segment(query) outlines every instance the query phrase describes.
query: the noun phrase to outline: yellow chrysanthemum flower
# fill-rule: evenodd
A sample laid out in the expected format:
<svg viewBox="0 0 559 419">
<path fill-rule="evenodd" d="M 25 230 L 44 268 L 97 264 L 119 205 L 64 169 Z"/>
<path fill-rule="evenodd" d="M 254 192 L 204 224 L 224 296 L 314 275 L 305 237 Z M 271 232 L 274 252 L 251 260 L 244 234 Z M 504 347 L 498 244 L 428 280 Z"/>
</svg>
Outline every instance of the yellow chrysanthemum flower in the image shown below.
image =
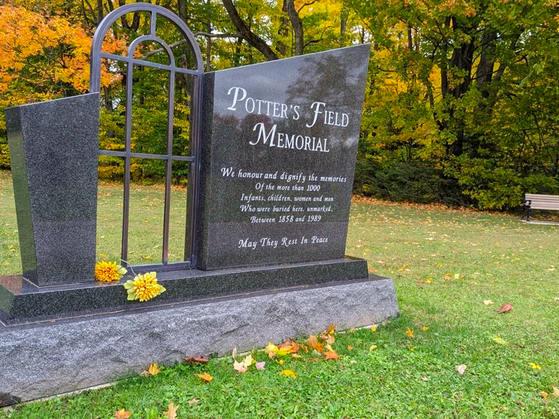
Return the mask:
<svg viewBox="0 0 559 419">
<path fill-rule="evenodd" d="M 127 300 L 139 300 L 142 302 L 148 301 L 166 291 L 166 289 L 158 283 L 155 271 L 143 274 L 139 274 L 132 280 L 127 281 L 124 285 L 124 287 L 127 291 L 128 295 Z"/>
<path fill-rule="evenodd" d="M 127 270 L 120 265 L 115 264 L 117 263 L 112 262 L 100 261 L 95 266 L 95 279 L 104 282 L 108 282 L 119 281 L 123 275 L 127 274 Z"/>
</svg>

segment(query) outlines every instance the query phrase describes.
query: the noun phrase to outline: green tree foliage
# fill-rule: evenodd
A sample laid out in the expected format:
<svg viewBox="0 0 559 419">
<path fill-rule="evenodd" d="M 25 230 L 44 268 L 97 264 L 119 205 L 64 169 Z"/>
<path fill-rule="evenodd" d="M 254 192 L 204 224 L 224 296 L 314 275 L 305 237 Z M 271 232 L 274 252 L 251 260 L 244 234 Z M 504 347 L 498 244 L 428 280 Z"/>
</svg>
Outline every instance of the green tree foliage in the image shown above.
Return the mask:
<svg viewBox="0 0 559 419">
<path fill-rule="evenodd" d="M 375 48 L 375 55 L 366 120 L 365 143 L 362 147 L 362 158 L 374 160 L 381 166 L 380 170 L 391 171 L 396 162 L 404 162 L 415 167 L 435 168 L 441 179 L 455 181 L 460 192 L 481 208 L 511 208 L 519 205 L 523 192 L 558 192 L 557 174 L 558 152 L 554 131 L 559 115 L 557 109 L 557 52 L 558 42 L 557 5 L 555 1 L 498 1 L 488 0 L 404 1 L 379 0 L 365 3 L 353 1 L 352 6 L 370 32 Z"/>
<path fill-rule="evenodd" d="M 255 63 L 367 42 L 373 44 L 354 191 L 387 199 L 426 202 L 436 201 L 492 209 L 507 209 L 519 206 L 523 192 L 559 193 L 559 154 L 557 128 L 559 117 L 559 54 L 559 7 L 556 0 L 349 0 L 203 0 L 151 0 L 176 12 L 194 32 L 203 54 L 207 71 Z M 33 19 L 49 28 L 49 42 L 37 42 L 38 48 L 22 48 L 9 41 L 9 24 L 3 28 L 0 61 L 0 107 L 83 92 L 83 86 L 69 68 L 77 63 L 83 71 L 84 43 L 107 13 L 132 0 L 12 0 L 4 11 L 24 10 L 23 26 Z M 168 83 L 161 83 L 162 71 L 141 67 L 134 68 L 133 148 L 144 153 L 161 153 L 165 147 Z M 120 150 L 123 146 L 125 68 L 119 64 L 106 62 L 103 72 L 101 146 Z M 178 77 L 174 125 L 175 153 L 189 152 L 189 102 L 192 80 Z M 145 31 L 145 19 L 139 14 L 116 22 L 108 42 L 115 53 L 121 53 L 129 41 Z M 164 168 L 144 159 L 133 166 L 133 176 L 141 180 L 160 177 Z M 187 63 L 190 55 L 171 26 L 163 26 L 161 36 L 175 48 L 177 56 Z M 101 176 L 119 178 L 123 169 L 120 159 L 104 157 L 100 169 Z M 135 53 L 151 61 L 165 62 L 167 58 L 157 45 L 142 44 Z M 8 167 L 7 148 L 0 141 L 0 165 Z M 187 175 L 186 167 L 177 167 L 177 183 Z M 31 29 L 27 38 L 39 37 Z M 71 37 L 68 27 L 77 29 Z"/>
</svg>

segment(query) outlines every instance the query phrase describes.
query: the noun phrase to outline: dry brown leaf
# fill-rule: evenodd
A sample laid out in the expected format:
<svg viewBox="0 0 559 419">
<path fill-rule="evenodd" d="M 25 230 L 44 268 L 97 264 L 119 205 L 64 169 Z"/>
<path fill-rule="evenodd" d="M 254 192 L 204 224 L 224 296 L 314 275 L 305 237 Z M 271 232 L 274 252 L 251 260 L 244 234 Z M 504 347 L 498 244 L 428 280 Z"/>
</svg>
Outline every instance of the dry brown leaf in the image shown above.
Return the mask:
<svg viewBox="0 0 559 419">
<path fill-rule="evenodd" d="M 201 364 L 206 364 L 210 361 L 209 360 L 202 356 L 198 356 L 196 357 L 192 357 L 184 358 L 185 362 L 188 364 L 193 365 L 198 363 Z"/>
<path fill-rule="evenodd" d="M 547 392 L 543 391 L 541 393 L 540 391 L 540 396 L 545 399 L 547 399 L 549 395 Z"/>
<path fill-rule="evenodd" d="M 301 355 L 297 354 L 291 354 L 292 358 L 296 359 L 300 359 L 303 358 Z"/>
<path fill-rule="evenodd" d="M 178 409 L 180 405 L 176 405 L 176 407 L 172 401 L 169 403 L 168 410 L 163 412 L 167 419 L 177 419 L 177 409 Z"/>
<path fill-rule="evenodd" d="M 115 419 L 126 419 L 130 418 L 131 415 L 132 414 L 123 408 L 121 409 L 115 413 Z"/>
<path fill-rule="evenodd" d="M 554 396 L 559 398 L 559 388 L 558 388 L 554 386 L 551 388 L 553 388 L 553 392 Z"/>
<path fill-rule="evenodd" d="M 326 333 L 331 335 L 335 333 L 335 324 L 331 324 L 327 330 Z"/>
<path fill-rule="evenodd" d="M 320 336 L 320 338 L 328 344 L 332 344 L 335 342 L 335 338 L 333 335 L 326 333 L 328 332 L 323 332 Z"/>
<path fill-rule="evenodd" d="M 196 374 L 197 376 L 203 380 L 208 383 L 212 381 L 213 379 L 213 378 L 210 374 L 206 373 L 202 374 Z"/>
<path fill-rule="evenodd" d="M 187 403 L 190 405 L 194 404 L 199 402 L 200 400 L 196 398 L 194 398 L 190 400 Z"/>
<path fill-rule="evenodd" d="M 513 308 L 513 307 L 512 303 L 504 303 L 496 312 L 500 314 L 510 312 Z"/>
<path fill-rule="evenodd" d="M 330 359 L 334 360 L 338 360 L 339 356 L 335 351 L 331 350 L 325 353 L 325 356 L 324 360 L 330 360 Z"/>
<path fill-rule="evenodd" d="M 307 340 L 307 345 L 312 349 L 314 349 L 318 351 L 318 352 L 322 352 L 323 350 L 323 344 L 318 342 L 318 340 L 316 336 L 310 336 Z"/>
</svg>

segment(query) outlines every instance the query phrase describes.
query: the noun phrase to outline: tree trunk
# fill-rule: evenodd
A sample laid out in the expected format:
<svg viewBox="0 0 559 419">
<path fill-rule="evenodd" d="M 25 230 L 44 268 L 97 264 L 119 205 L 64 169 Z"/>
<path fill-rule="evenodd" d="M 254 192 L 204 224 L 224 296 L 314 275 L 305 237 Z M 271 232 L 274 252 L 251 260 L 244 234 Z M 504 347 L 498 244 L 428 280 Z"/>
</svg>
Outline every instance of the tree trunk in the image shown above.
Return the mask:
<svg viewBox="0 0 559 419">
<path fill-rule="evenodd" d="M 223 3 L 232 22 L 237 29 L 241 37 L 249 43 L 249 45 L 257 49 L 269 61 L 278 59 L 278 57 L 266 43 L 264 40 L 250 30 L 250 29 L 241 18 L 238 13 L 236 8 L 231 0 L 222 0 Z"/>
<path fill-rule="evenodd" d="M 209 72 L 211 68 L 211 37 L 209 36 L 207 37 L 206 38 L 206 71 Z M 210 16 L 210 0 L 206 0 L 206 4 L 208 9 L 208 11 L 207 30 L 208 34 L 211 34 L 212 28 Z"/>
<path fill-rule="evenodd" d="M 287 13 L 292 25 L 294 33 L 295 39 L 295 55 L 303 55 L 304 44 L 303 29 L 302 22 L 299 16 L 294 4 L 294 0 L 284 0 L 282 10 Z"/>
<path fill-rule="evenodd" d="M 188 26 L 188 0 L 178 0 L 178 14 L 182 21 L 184 21 Z"/>
</svg>

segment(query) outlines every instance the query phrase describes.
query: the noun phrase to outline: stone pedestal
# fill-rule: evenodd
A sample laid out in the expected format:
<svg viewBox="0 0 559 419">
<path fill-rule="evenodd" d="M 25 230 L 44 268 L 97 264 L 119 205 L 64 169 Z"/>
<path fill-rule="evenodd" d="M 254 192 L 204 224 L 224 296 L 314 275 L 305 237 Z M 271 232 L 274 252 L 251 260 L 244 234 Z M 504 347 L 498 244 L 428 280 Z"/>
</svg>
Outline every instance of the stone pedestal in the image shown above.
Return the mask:
<svg viewBox="0 0 559 419">
<path fill-rule="evenodd" d="M 99 111 L 99 93 L 79 96 L 10 108 L 5 111 L 14 188 L 24 278 L 39 286 L 46 286 L 94 281 L 96 224 Z"/>
<path fill-rule="evenodd" d="M 333 323 L 341 330 L 374 324 L 399 314 L 392 279 L 372 277 L 368 280 L 328 284 L 313 287 L 303 286 L 263 293 L 256 293 L 171 305 L 131 312 L 101 315 L 7 327 L 0 326 L 0 406 L 78 390 L 114 381 L 134 371 L 140 372 L 152 363 L 171 365 L 189 356 L 229 353 L 235 346 L 240 351 L 262 348 L 270 341 L 277 343 L 289 338 L 320 333 Z"/>
</svg>

